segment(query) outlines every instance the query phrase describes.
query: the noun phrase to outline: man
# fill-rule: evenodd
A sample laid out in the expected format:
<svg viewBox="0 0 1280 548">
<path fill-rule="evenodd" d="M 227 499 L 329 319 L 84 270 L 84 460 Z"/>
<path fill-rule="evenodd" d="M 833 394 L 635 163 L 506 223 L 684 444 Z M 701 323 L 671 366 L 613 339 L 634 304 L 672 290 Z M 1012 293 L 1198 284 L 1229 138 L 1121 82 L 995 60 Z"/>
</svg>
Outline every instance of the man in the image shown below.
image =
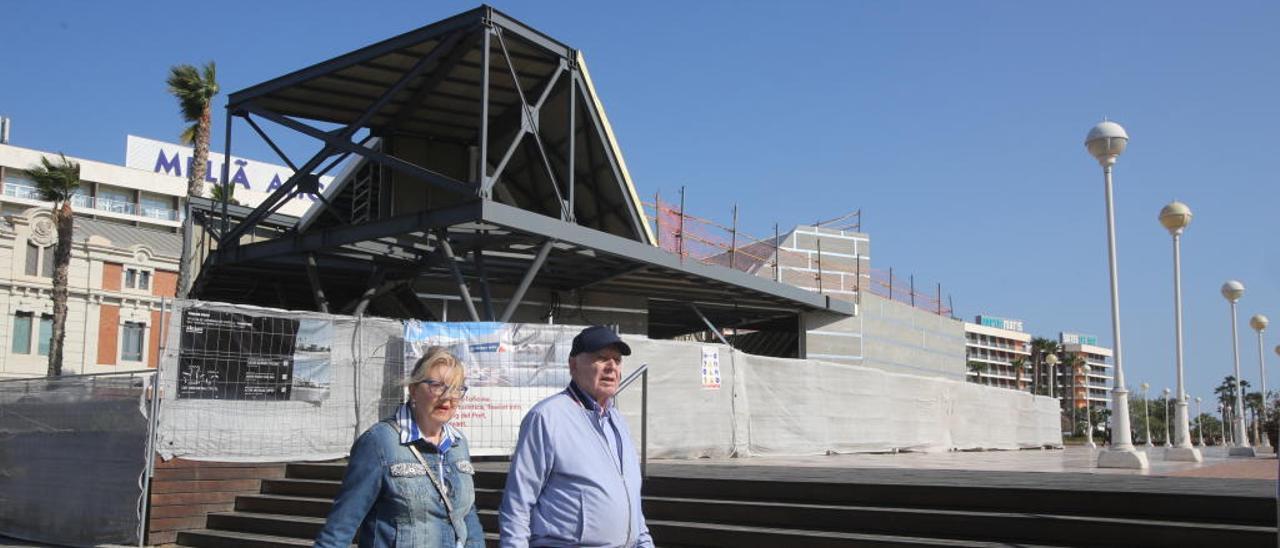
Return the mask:
<svg viewBox="0 0 1280 548">
<path fill-rule="evenodd" d="M 653 547 L 642 513 L 640 493 L 641 481 L 637 452 L 631 441 L 629 431 L 613 400 L 622 380 L 622 358 L 632 351 L 610 328 L 594 325 L 581 331 L 573 340 L 569 361 L 571 383 L 566 389 L 537 403 L 523 418 L 500 509 L 500 545 L 505 548 L 544 547 Z"/>
</svg>

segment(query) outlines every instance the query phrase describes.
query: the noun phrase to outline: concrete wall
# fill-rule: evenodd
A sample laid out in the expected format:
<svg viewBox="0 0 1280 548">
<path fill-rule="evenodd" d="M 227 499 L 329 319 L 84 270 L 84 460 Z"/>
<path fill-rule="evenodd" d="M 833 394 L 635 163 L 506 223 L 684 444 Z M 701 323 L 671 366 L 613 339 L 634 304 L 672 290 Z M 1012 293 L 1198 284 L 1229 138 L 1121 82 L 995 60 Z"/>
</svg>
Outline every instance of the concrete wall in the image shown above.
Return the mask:
<svg viewBox="0 0 1280 548">
<path fill-rule="evenodd" d="M 966 372 L 966 354 L 963 322 L 925 311 L 869 293 L 863 293 L 859 311 L 863 326 L 864 365 L 895 372 L 931 375 L 964 381 Z"/>
<path fill-rule="evenodd" d="M 872 294 L 866 293 L 853 318 L 823 313 L 805 313 L 801 319 L 803 330 L 801 355 L 808 359 L 867 366 L 890 372 L 934 376 L 956 380 L 965 379 L 966 352 L 963 323 Z"/>
</svg>

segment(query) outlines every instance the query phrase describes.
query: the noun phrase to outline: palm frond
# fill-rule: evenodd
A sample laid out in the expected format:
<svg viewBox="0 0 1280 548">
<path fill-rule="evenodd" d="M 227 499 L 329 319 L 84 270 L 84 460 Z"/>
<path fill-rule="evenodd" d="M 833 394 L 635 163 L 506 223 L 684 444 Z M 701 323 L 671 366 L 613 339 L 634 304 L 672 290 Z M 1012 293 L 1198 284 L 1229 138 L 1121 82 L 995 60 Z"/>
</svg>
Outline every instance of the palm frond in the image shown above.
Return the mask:
<svg viewBox="0 0 1280 548">
<path fill-rule="evenodd" d="M 210 199 L 217 203 L 222 203 L 224 193 L 226 194 L 227 202 L 233 205 L 242 205 L 234 197 L 235 185 L 233 184 L 228 185 L 212 184 L 209 188 L 209 195 Z"/>
<path fill-rule="evenodd" d="M 34 181 L 39 192 L 42 200 L 57 203 L 68 201 L 77 189 L 80 182 L 80 164 L 68 160 L 64 154 L 60 153 L 60 159 L 56 162 L 45 156 L 40 157 L 40 165 L 23 171 L 25 175 Z"/>
<path fill-rule="evenodd" d="M 179 136 L 180 143 L 185 144 L 193 144 L 195 140 L 199 127 L 199 123 L 196 122 L 187 127 Z"/>
<path fill-rule="evenodd" d="M 219 91 L 219 87 L 216 81 L 216 70 L 214 62 L 210 61 L 203 68 L 203 72 L 192 65 L 184 64 L 172 66 L 166 82 L 170 93 L 178 99 L 181 114 L 187 122 L 197 122 L 202 119 L 213 98 Z"/>
</svg>

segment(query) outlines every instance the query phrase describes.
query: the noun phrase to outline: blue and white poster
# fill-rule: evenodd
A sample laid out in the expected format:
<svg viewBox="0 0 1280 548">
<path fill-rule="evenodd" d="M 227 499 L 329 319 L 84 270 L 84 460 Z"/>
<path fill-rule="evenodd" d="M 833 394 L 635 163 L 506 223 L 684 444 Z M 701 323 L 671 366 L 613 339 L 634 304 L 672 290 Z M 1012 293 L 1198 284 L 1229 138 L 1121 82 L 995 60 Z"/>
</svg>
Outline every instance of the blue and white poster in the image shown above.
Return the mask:
<svg viewBox="0 0 1280 548">
<path fill-rule="evenodd" d="M 428 322 L 408 321 L 405 325 L 405 376 L 431 346 L 442 346 L 459 359 L 466 369 L 468 392 L 451 424 L 463 430 L 469 441 L 472 453 L 482 455 L 506 455 L 514 449 L 520 421 L 531 406 L 566 387 L 570 380 L 568 362 L 572 339 L 583 326 L 524 324 L 512 324 L 496 322 Z"/>
</svg>

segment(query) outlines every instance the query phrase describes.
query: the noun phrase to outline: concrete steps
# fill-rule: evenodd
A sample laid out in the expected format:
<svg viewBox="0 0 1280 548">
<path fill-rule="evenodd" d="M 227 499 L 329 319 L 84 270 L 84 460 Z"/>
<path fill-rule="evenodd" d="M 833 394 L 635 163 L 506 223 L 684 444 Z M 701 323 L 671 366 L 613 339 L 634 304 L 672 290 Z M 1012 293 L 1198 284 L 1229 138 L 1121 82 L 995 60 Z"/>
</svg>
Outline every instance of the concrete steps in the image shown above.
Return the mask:
<svg viewBox="0 0 1280 548">
<path fill-rule="evenodd" d="M 1080 546 L 1185 546 L 1189 545 L 1276 546 L 1275 500 L 1216 494 L 1128 492 L 969 485 L 882 484 L 653 476 L 645 482 L 644 508 L 651 532 L 661 546 L 817 546 Z M 309 545 L 324 523 L 345 468 L 342 464 L 302 463 L 288 465 L 285 479 L 263 481 L 262 494 L 237 497 L 235 511 L 209 515 L 207 529 L 179 534 L 179 545 L 209 547 L 235 546 L 276 547 Z M 476 472 L 476 501 L 490 545 L 494 547 L 505 472 L 490 465 Z"/>
</svg>

